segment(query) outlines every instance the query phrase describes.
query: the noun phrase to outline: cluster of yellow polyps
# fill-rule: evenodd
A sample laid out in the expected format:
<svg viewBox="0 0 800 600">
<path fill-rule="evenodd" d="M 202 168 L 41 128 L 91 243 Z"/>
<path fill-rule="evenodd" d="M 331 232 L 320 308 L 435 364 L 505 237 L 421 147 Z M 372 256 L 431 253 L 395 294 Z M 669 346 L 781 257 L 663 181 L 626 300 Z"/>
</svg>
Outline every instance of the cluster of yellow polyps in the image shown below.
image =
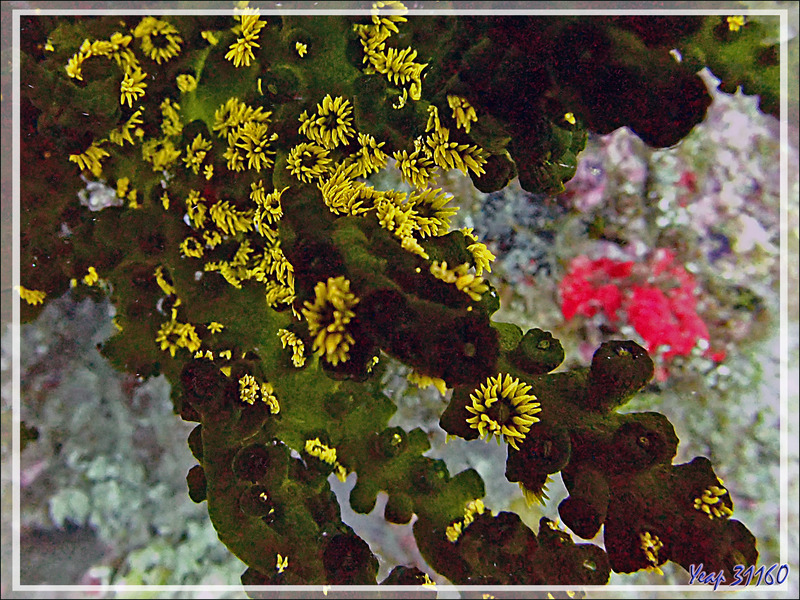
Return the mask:
<svg viewBox="0 0 800 600">
<path fill-rule="evenodd" d="M 253 375 L 245 374 L 239 380 L 240 401 L 253 405 L 260 397 L 261 401 L 268 405 L 272 414 L 277 414 L 280 410 L 280 406 L 271 383 L 267 382 L 258 383 Z"/>
</svg>

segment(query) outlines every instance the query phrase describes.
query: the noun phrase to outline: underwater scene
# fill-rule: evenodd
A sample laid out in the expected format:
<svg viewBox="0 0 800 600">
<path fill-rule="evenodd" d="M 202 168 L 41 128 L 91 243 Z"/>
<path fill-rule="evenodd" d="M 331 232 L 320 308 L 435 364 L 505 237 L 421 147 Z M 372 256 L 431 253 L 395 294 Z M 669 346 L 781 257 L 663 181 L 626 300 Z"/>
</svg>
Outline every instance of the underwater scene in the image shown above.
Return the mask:
<svg viewBox="0 0 800 600">
<path fill-rule="evenodd" d="M 14 155 L 19 202 L 12 207 L 10 167 L 3 174 L 2 596 L 38 598 L 43 584 L 54 597 L 318 597 L 567 598 L 666 597 L 744 588 L 763 597 L 798 591 L 798 7 L 788 2 L 708 3 L 706 15 L 681 2 L 659 12 L 542 10 L 538 3 L 377 2 L 3 3 L 3 155 Z"/>
</svg>

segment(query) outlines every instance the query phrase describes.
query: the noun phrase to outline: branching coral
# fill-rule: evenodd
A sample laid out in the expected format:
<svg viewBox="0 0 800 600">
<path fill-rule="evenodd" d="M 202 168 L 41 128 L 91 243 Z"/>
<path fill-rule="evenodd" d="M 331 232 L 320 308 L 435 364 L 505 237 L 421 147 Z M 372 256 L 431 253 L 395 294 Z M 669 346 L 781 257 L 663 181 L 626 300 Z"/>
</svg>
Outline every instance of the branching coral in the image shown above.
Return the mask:
<svg viewBox="0 0 800 600">
<path fill-rule="evenodd" d="M 500 190 L 517 174 L 525 188 L 556 192 L 572 174 L 587 133 L 629 125 L 651 144 L 672 145 L 703 116 L 707 99 L 694 74 L 671 59 L 669 49 L 703 42 L 691 37 L 705 21 L 700 16 L 654 42 L 635 19 L 529 18 L 512 29 L 505 18 L 432 19 L 429 32 L 397 2 L 376 2 L 371 15 L 265 19 L 250 10 L 228 22 L 191 16 L 145 17 L 133 26 L 105 17 L 59 30 L 65 42 L 39 54 L 24 51 L 23 204 L 38 217 L 26 221 L 25 261 L 33 266 L 19 292 L 29 311 L 71 285 L 80 292 L 102 285 L 117 305 L 119 333 L 103 347 L 117 365 L 143 376 L 162 372 L 173 382 L 175 411 L 200 425 L 190 444 L 199 464 L 186 476 L 192 499 L 206 503 L 221 540 L 248 565 L 244 583 L 375 584 L 379 565 L 368 545 L 345 524 L 326 477 L 358 473 L 349 501 L 358 512 L 371 512 L 381 491 L 388 493 L 383 516 L 392 523 L 411 522 L 420 551 L 432 567 L 456 584 L 604 584 L 611 570 L 657 569 L 667 560 L 731 570 L 732 561 L 755 562 L 755 544 L 744 526 L 731 518 L 733 500 L 705 461 L 672 465 L 677 440 L 666 418 L 656 413 L 620 413 L 616 410 L 649 381 L 655 369 L 647 351 L 630 341 L 602 345 L 588 368 L 551 373 L 565 357 L 553 335 L 493 321 L 499 297 L 485 276 L 496 256 L 468 229 L 451 231 L 457 200 L 435 184 L 446 171 L 459 170 L 481 190 Z M 578 537 L 591 538 L 604 526 L 607 551 L 574 541 L 545 519 L 535 535 L 517 516 L 483 505 L 484 483 L 473 469 L 451 475 L 442 462 L 428 457 L 428 434 L 387 426 L 395 408 L 380 390 L 384 352 L 413 367 L 412 383 L 435 386 L 449 403 L 439 422 L 448 433 L 468 439 L 495 437 L 507 443 L 506 478 L 519 483 L 529 498 L 544 499 L 549 476 L 560 472 L 570 495 L 558 508 L 563 520 Z M 662 300 L 644 280 L 628 301 L 620 291 L 574 277 L 564 285 L 565 315 L 624 309 L 640 330 L 647 320 L 634 309 Z M 83 219 L 53 184 L 84 187 L 71 163 L 99 178 L 107 169 L 113 208 Z M 674 300 L 691 309 L 690 278 L 663 256 L 653 264 L 654 276 L 679 281 Z M 407 191 L 380 184 L 392 156 Z M 629 266 L 604 264 L 597 268 L 619 282 Z M 386 580 L 423 578 L 403 569 Z M 29 256 L 35 247 L 49 262 Z M 629 98 L 645 99 L 633 110 Z"/>
</svg>

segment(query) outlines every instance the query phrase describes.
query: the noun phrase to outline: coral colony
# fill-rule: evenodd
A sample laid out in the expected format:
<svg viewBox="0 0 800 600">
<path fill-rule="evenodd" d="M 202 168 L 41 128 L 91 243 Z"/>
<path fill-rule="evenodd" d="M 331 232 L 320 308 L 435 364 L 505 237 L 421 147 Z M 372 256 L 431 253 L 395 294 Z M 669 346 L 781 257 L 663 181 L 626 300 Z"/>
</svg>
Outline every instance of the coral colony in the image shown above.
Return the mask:
<svg viewBox="0 0 800 600">
<path fill-rule="evenodd" d="M 108 294 L 117 307 L 116 334 L 101 349 L 116 367 L 143 378 L 163 372 L 171 382 L 175 413 L 197 425 L 188 442 L 198 463 L 187 475 L 190 497 L 206 506 L 221 541 L 249 567 L 241 579 L 246 584 L 375 584 L 379 560 L 343 519 L 327 478 L 358 474 L 349 501 L 356 512 L 371 512 L 381 491 L 389 494 L 384 516 L 391 523 L 411 522 L 419 549 L 432 569 L 456 584 L 605 584 L 611 571 L 658 570 L 666 561 L 726 574 L 757 561 L 756 539 L 733 515 L 734 501 L 706 457 L 673 465 L 679 441 L 670 422 L 660 413 L 617 411 L 655 375 L 648 350 L 680 355 L 708 334 L 690 302 L 694 282 L 666 249 L 647 264 L 576 259 L 562 285 L 563 313 L 625 318 L 647 340 L 647 350 L 632 341 L 605 342 L 587 367 L 553 373 L 565 357 L 560 342 L 546 331 L 491 320 L 500 303 L 488 276 L 494 256 L 471 230 L 450 227 L 459 202 L 436 184 L 443 172 L 459 170 L 482 192 L 501 191 L 515 176 L 528 192 L 558 194 L 573 175 L 588 132 L 607 133 L 626 125 L 651 147 L 675 145 L 703 119 L 711 98 L 696 71 L 709 64 L 724 85 L 760 95 L 762 111 L 777 111 L 777 64 L 759 41 L 770 36 L 769 24 L 738 17 L 410 16 L 398 1 L 378 1 L 369 16 L 267 16 L 246 7 L 231 16 L 39 16 L 22 18 L 22 317 L 32 319 L 45 301 L 72 288 L 75 295 Z M 386 427 L 395 407 L 380 389 L 384 353 L 414 368 L 410 380 L 451 395 L 439 425 L 450 435 L 495 440 L 507 448 L 506 475 L 533 502 L 545 502 L 548 479 L 559 472 L 570 495 L 557 507 L 565 529 L 544 518 L 535 534 L 514 512 L 493 512 L 477 471 L 449 472 L 442 461 L 423 456 L 430 445 L 424 431 Z M 401 564 L 385 583 L 429 584 L 428 574 Z M 398 189 L 378 189 L 370 177 L 395 163 L 403 180 Z M 590 540 L 603 528 L 605 548 L 577 539 Z"/>
</svg>

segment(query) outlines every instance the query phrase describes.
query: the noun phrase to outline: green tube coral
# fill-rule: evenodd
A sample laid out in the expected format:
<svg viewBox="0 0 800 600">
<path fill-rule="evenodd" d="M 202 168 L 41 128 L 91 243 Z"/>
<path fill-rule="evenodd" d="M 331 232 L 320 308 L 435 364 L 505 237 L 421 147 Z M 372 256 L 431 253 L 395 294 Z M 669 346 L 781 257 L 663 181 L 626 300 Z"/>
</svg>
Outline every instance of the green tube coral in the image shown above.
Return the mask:
<svg viewBox="0 0 800 600">
<path fill-rule="evenodd" d="M 437 186 L 440 174 L 457 169 L 483 191 L 499 190 L 516 176 L 527 191 L 558 193 L 573 174 L 587 135 L 628 126 L 651 146 L 672 146 L 702 120 L 711 98 L 694 70 L 670 57 L 669 49 L 685 45 L 699 61 L 717 17 L 680 17 L 652 27 L 640 18 L 408 16 L 401 2 L 376 2 L 370 16 L 261 16 L 257 10 L 241 10 L 232 16 L 86 17 L 25 17 L 32 34 L 22 48 L 22 234 L 24 319 L 33 318 L 43 301 L 74 287 L 76 294 L 108 293 L 117 308 L 117 334 L 101 350 L 116 366 L 142 377 L 162 373 L 172 382 L 175 413 L 198 424 L 187 440 L 197 463 L 186 475 L 191 500 L 205 502 L 221 541 L 248 566 L 243 584 L 376 584 L 378 561 L 367 543 L 344 521 L 328 479 L 357 476 L 348 501 L 356 512 L 371 512 L 381 491 L 388 495 L 383 517 L 393 524 L 411 523 L 419 550 L 434 570 L 454 583 L 488 585 L 589 585 L 606 583 L 611 572 L 656 569 L 667 560 L 725 570 L 756 562 L 755 540 L 743 524 L 730 519 L 734 504 L 705 458 L 673 466 L 678 441 L 670 422 L 661 414 L 617 411 L 653 378 L 653 363 L 645 350 L 632 341 L 606 342 L 596 350 L 590 366 L 556 372 L 566 356 L 560 342 L 545 330 L 492 321 L 501 301 L 485 273 L 495 256 L 467 230 L 450 230 L 459 200 Z M 528 500 L 544 500 L 548 476 L 561 473 L 570 496 L 559 505 L 559 515 L 576 536 L 591 540 L 603 527 L 606 548 L 579 542 L 544 518 L 535 534 L 516 514 L 484 506 L 485 484 L 474 469 L 451 474 L 443 462 L 426 456 L 430 443 L 424 430 L 388 427 L 396 408 L 381 391 L 382 357 L 389 355 L 414 368 L 415 380 L 453 391 L 439 424 L 449 434 L 473 441 L 480 437 L 507 445 L 506 478 L 520 484 Z M 393 159 L 401 175 L 397 189 L 381 189 L 372 177 Z M 384 582 L 422 586 L 427 576 L 401 565 Z M 770 82 L 759 78 L 746 84 L 765 90 Z M 86 207 L 74 207 L 79 189 Z"/>
</svg>

